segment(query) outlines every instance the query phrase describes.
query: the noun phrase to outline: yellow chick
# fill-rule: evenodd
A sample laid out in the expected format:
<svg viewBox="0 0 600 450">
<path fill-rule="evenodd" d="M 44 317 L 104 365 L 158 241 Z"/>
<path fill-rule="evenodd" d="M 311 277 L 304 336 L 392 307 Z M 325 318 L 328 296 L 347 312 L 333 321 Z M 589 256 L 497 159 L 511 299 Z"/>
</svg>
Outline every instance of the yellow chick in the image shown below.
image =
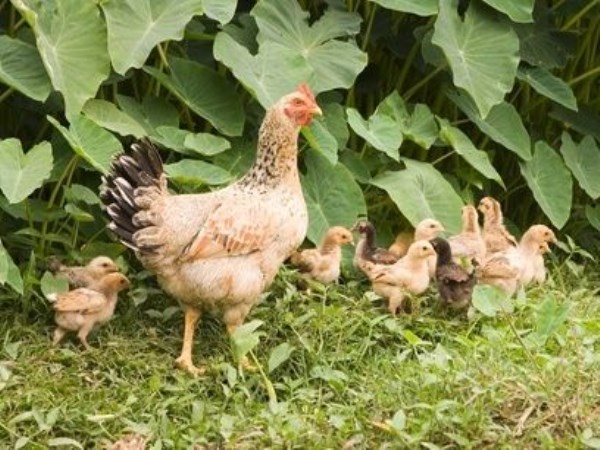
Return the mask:
<svg viewBox="0 0 600 450">
<path fill-rule="evenodd" d="M 393 316 L 398 310 L 402 309 L 405 296 L 409 293 L 417 295 L 423 293 L 429 285 L 430 280 L 428 260 L 435 252 L 430 242 L 422 239 L 411 244 L 406 255 L 395 263 L 391 265 L 379 265 L 367 261 L 363 265 L 363 270 L 371 281 L 374 292 L 388 299 L 388 309 Z"/>
<path fill-rule="evenodd" d="M 415 228 L 414 233 L 406 232 L 402 232 L 397 235 L 395 240 L 389 248 L 388 250 L 400 257 L 405 255 L 410 245 L 417 240 L 431 240 L 437 237 L 440 233 L 445 231 L 443 226 L 439 221 L 429 218 L 419 222 Z"/>
<path fill-rule="evenodd" d="M 478 219 L 478 214 L 476 208 L 471 205 L 467 205 L 462 208 L 462 222 L 463 224 L 461 233 L 448 239 L 451 249 L 452 254 L 456 257 L 462 257 L 470 260 L 481 261 L 486 253 L 486 248 L 485 243 L 481 235 Z"/>
<path fill-rule="evenodd" d="M 72 289 L 89 286 L 96 282 L 107 274 L 120 271 L 112 259 L 106 256 L 99 256 L 94 258 L 85 266 L 68 266 L 64 265 L 52 257 L 48 263 L 48 267 L 55 275 L 68 281 L 69 285 Z"/>
<path fill-rule="evenodd" d="M 130 286 L 130 281 L 122 274 L 117 272 L 107 274 L 98 281 L 87 288 L 79 288 L 63 293 L 48 294 L 48 299 L 52 301 L 55 312 L 55 320 L 58 325 L 54 333 L 53 344 L 58 345 L 68 331 L 76 332 L 79 339 L 86 349 L 91 348 L 87 342 L 87 336 L 94 326 L 106 322 L 112 318 L 118 297 L 118 293 Z"/>
<path fill-rule="evenodd" d="M 516 247 L 518 243 L 514 236 L 511 235 L 503 224 L 503 215 L 500 203 L 491 197 L 483 197 L 479 203 L 478 208 L 483 214 L 484 220 L 482 230 L 482 234 L 486 247 L 487 254 L 490 254 L 505 250 L 511 247 Z"/>
<path fill-rule="evenodd" d="M 296 266 L 305 277 L 319 281 L 322 283 L 327 284 L 337 281 L 340 275 L 340 267 L 342 256 L 341 246 L 353 242 L 352 234 L 350 230 L 340 226 L 334 226 L 327 231 L 321 243 L 317 248 L 298 251 L 291 256 L 290 261 L 292 265 Z"/>
<path fill-rule="evenodd" d="M 530 256 L 527 260 L 527 264 L 523 264 L 520 275 L 520 281 L 525 287 L 533 282 L 543 284 L 546 278 L 546 272 L 543 255 L 550 252 L 549 243 L 556 243 L 557 239 L 553 231 L 545 225 L 538 224 L 530 227 L 523 235 L 519 243 L 519 247 L 527 250 Z M 544 247 L 542 244 L 546 244 Z"/>
</svg>

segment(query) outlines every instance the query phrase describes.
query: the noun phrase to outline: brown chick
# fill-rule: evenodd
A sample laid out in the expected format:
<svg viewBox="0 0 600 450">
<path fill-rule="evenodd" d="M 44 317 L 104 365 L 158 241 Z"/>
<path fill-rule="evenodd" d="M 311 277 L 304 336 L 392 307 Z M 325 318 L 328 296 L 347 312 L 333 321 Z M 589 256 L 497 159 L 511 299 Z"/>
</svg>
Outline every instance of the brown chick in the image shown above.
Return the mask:
<svg viewBox="0 0 600 450">
<path fill-rule="evenodd" d="M 118 267 L 112 259 L 106 256 L 99 256 L 94 258 L 85 266 L 67 266 L 61 263 L 55 258 L 51 257 L 48 262 L 48 267 L 50 271 L 60 278 L 67 280 L 71 289 L 90 286 L 109 273 L 118 272 Z"/>
<path fill-rule="evenodd" d="M 437 255 L 437 262 L 435 276 L 439 293 L 443 303 L 448 306 L 454 309 L 462 309 L 468 307 L 471 300 L 473 289 L 477 281 L 474 274 L 468 272 L 461 266 L 453 262 L 452 257 L 451 248 L 447 241 L 441 238 L 436 238 L 430 241 Z"/>
<path fill-rule="evenodd" d="M 393 316 L 399 309 L 403 309 L 403 303 L 407 293 L 417 295 L 423 293 L 429 285 L 430 279 L 428 263 L 428 258 L 436 254 L 430 242 L 423 240 L 413 242 L 405 256 L 392 265 L 386 265 L 376 264 L 369 261 L 363 262 L 363 270 L 371 281 L 374 292 L 388 299 L 388 309 Z"/>
<path fill-rule="evenodd" d="M 467 205 L 462 208 L 462 221 L 463 225 L 461 233 L 448 239 L 452 253 L 454 257 L 463 257 L 469 260 L 475 259 L 478 262 L 482 260 L 486 253 L 485 243 L 481 235 L 478 219 L 478 214 L 476 208 L 471 205 Z"/>
<path fill-rule="evenodd" d="M 368 221 L 363 219 L 358 221 L 350 230 L 359 232 L 360 237 L 355 249 L 354 261 L 354 266 L 364 271 L 362 268 L 364 262 L 369 262 L 377 264 L 392 264 L 398 261 L 399 257 L 387 250 L 376 246 L 376 231 L 374 226 Z"/>
<path fill-rule="evenodd" d="M 79 339 L 86 349 L 91 348 L 87 342 L 87 336 L 94 326 L 105 323 L 112 318 L 118 297 L 118 293 L 130 286 L 129 280 L 122 274 L 117 272 L 108 274 L 87 288 L 79 288 L 64 293 L 50 294 L 47 298 L 52 301 L 55 312 L 55 320 L 58 326 L 54 333 L 53 344 L 57 346 L 68 331 L 76 331 Z"/>
<path fill-rule="evenodd" d="M 413 233 L 407 232 L 402 232 L 397 235 L 395 241 L 388 249 L 391 252 L 400 257 L 405 255 L 410 245 L 417 240 L 431 240 L 437 237 L 440 233 L 445 231 L 443 226 L 438 220 L 427 218 L 418 223 Z"/>
<path fill-rule="evenodd" d="M 352 234 L 347 228 L 339 226 L 334 226 L 327 231 L 321 243 L 317 248 L 298 251 L 291 256 L 290 261 L 292 265 L 296 266 L 305 277 L 319 281 L 322 283 L 327 284 L 337 281 L 340 275 L 340 267 L 342 256 L 341 245 L 353 243 Z"/>
<path fill-rule="evenodd" d="M 482 230 L 482 234 L 486 247 L 487 254 L 490 254 L 505 250 L 511 247 L 516 247 L 518 243 L 515 237 L 510 234 L 503 223 L 503 214 L 501 208 L 500 203 L 491 197 L 484 197 L 479 201 L 478 209 L 482 212 L 484 219 Z"/>
<path fill-rule="evenodd" d="M 303 83 L 296 90 L 284 96 L 268 109 L 259 130 L 256 156 L 253 165 L 243 177 L 226 187 L 203 193 L 177 195 L 170 192 L 159 152 L 146 140 L 133 145 L 130 152 L 113 160 L 111 174 L 104 178 L 101 197 L 111 221 L 109 225 L 123 244 L 134 250 L 136 256 L 146 268 L 156 274 L 160 286 L 180 303 L 184 310 L 184 330 L 181 354 L 176 360 L 176 366 L 195 375 L 202 375 L 206 368 L 193 365 L 192 350 L 195 328 L 203 312 L 210 311 L 223 318 L 229 334 L 233 334 L 244 322 L 251 309 L 260 299 L 263 292 L 270 286 L 283 262 L 301 245 L 307 233 L 308 215 L 297 166 L 298 138 L 301 128 L 309 125 L 314 115 L 320 115 L 321 111 L 309 86 Z M 249 368 L 248 360 L 241 360 L 241 364 Z"/>
</svg>

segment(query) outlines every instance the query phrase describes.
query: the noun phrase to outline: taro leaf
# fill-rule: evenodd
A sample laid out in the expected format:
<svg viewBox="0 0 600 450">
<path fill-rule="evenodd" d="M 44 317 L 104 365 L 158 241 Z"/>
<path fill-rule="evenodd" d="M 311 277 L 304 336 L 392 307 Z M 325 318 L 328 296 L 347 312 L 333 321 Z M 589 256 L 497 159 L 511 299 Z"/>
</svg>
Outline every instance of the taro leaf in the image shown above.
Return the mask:
<svg viewBox="0 0 600 450">
<path fill-rule="evenodd" d="M 69 130 L 62 126 L 57 120 L 50 116 L 47 117 L 51 124 L 61 133 L 75 153 L 81 157 L 97 170 L 104 174 L 108 173 L 112 157 L 122 151 L 121 143 L 109 132 L 105 130 L 83 115 L 79 115 L 72 118 Z"/>
<path fill-rule="evenodd" d="M 315 94 L 337 88 L 347 88 L 352 85 L 356 77 L 364 68 L 367 62 L 366 54 L 360 51 L 354 42 L 346 42 L 336 38 L 347 38 L 358 33 L 360 28 L 360 15 L 329 9 L 310 27 L 307 22 L 308 14 L 300 8 L 298 2 L 291 0 L 263 0 L 254 7 L 251 13 L 260 29 L 257 38 L 259 49 L 255 55 L 225 32 L 217 34 L 213 49 L 215 58 L 230 68 L 236 78 L 248 88 L 265 108 L 269 107 L 281 97 L 290 92 L 301 82 L 309 82 Z"/>
<path fill-rule="evenodd" d="M 433 165 L 404 158 L 406 169 L 398 171 L 387 171 L 372 179 L 370 183 L 386 191 L 390 197 L 398 207 L 400 211 L 414 227 L 425 218 L 434 218 L 442 222 L 449 233 L 458 233 L 461 228 L 460 211 L 463 204 L 461 199 L 448 182 Z"/>
<path fill-rule="evenodd" d="M 44 180 L 48 178 L 52 169 L 53 160 L 51 147 L 50 143 L 45 141 L 33 147 L 25 154 L 24 154 L 19 140 L 13 138 L 0 141 L 0 189 L 7 199 L 9 203 L 19 203 L 29 196 L 32 192 L 42 186 Z"/>
<path fill-rule="evenodd" d="M 553 23 L 550 23 L 546 20 L 536 20 L 536 22 L 531 24 L 512 24 L 519 37 L 520 43 L 520 55 L 522 60 L 532 65 L 550 69 L 558 67 L 563 67 L 568 61 L 574 52 L 577 41 L 577 34 L 566 32 L 561 32 L 556 29 Z"/>
<path fill-rule="evenodd" d="M 202 0 L 202 6 L 206 15 L 211 18 L 217 20 L 220 24 L 225 24 L 231 21 L 235 12 L 237 0 Z"/>
<path fill-rule="evenodd" d="M 169 177 L 178 183 L 196 186 L 205 184 L 208 185 L 220 185 L 229 182 L 233 178 L 230 173 L 218 166 L 203 161 L 188 159 L 184 159 L 176 163 L 165 165 L 164 168 Z"/>
<path fill-rule="evenodd" d="M 23 294 L 23 281 L 19 269 L 14 262 L 4 247 L 0 240 L 0 285 L 8 284 L 10 286 L 19 294 Z"/>
<path fill-rule="evenodd" d="M 288 343 L 284 342 L 273 349 L 270 355 L 268 362 L 268 373 L 272 372 L 282 364 L 289 359 L 295 348 Z"/>
<path fill-rule="evenodd" d="M 438 127 L 434 116 L 430 110 L 429 107 L 423 104 L 416 104 L 410 117 L 406 120 L 400 123 L 402 134 L 403 132 L 405 138 L 414 142 L 421 147 L 425 149 L 430 148 L 438 136 Z"/>
<path fill-rule="evenodd" d="M 531 160 L 531 144 L 529 136 L 518 113 L 512 104 L 505 102 L 501 103 L 492 107 L 486 118 L 482 119 L 479 115 L 475 105 L 468 96 L 457 91 L 452 90 L 447 93 L 448 97 L 465 113 L 470 120 L 476 124 L 479 129 L 485 133 L 492 139 L 512 151 L 525 160 Z"/>
<path fill-rule="evenodd" d="M 475 2 L 471 2 L 463 23 L 457 12 L 457 0 L 440 1 L 440 10 L 434 28 L 432 42 L 443 50 L 453 73 L 454 84 L 466 90 L 473 99 L 481 116 L 486 117 L 493 106 L 500 103 L 506 93 L 512 89 L 519 60 L 518 56 L 519 42 L 516 34 L 507 24 L 493 19 L 483 12 Z"/>
<path fill-rule="evenodd" d="M 397 11 L 405 12 L 421 16 L 428 16 L 435 15 L 438 10 L 438 0 L 421 0 L 417 1 L 413 0 L 371 0 L 371 1 L 380 5 L 385 8 Z"/>
<path fill-rule="evenodd" d="M 545 343 L 546 340 L 553 335 L 566 320 L 569 314 L 570 308 L 568 303 L 564 302 L 559 303 L 554 296 L 548 296 L 540 306 L 537 312 L 537 318 L 534 332 L 537 336 L 536 342 Z"/>
<path fill-rule="evenodd" d="M 155 129 L 161 126 L 169 126 L 177 128 L 179 124 L 179 111 L 170 103 L 163 98 L 146 96 L 141 104 L 137 102 L 132 98 L 127 96 L 117 95 L 117 101 L 121 109 L 141 126 L 144 128 L 146 135 L 151 135 L 155 133 Z"/>
<path fill-rule="evenodd" d="M 124 74 L 131 67 L 140 68 L 145 62 L 153 48 L 161 42 L 168 40 L 179 40 L 183 38 L 185 27 L 194 15 L 202 14 L 202 2 L 198 0 L 120 0 L 114 1 L 99 2 L 105 14 L 108 30 L 108 50 L 114 68 L 117 73 Z"/>
<path fill-rule="evenodd" d="M 600 204 L 591 205 L 587 204 L 585 210 L 586 217 L 591 225 L 599 231 L 600 231 Z"/>
<path fill-rule="evenodd" d="M 124 112 L 118 109 L 115 104 L 104 100 L 96 99 L 89 99 L 83 107 L 83 114 L 98 125 L 102 127 L 117 133 L 123 136 L 131 135 L 137 138 L 141 138 L 147 134 L 146 130 L 134 119 Z"/>
<path fill-rule="evenodd" d="M 176 127 L 166 126 L 161 126 L 156 129 L 156 133 L 150 136 L 151 140 L 158 143 L 171 150 L 184 154 L 189 154 L 189 153 L 185 146 L 185 139 L 190 133 L 189 131 L 180 129 Z"/>
<path fill-rule="evenodd" d="M 567 166 L 575 177 L 581 187 L 592 199 L 596 200 L 600 195 L 600 152 L 594 140 L 591 136 L 585 136 L 579 145 L 575 144 L 567 132 L 563 132 L 562 137 L 562 144 L 560 150 Z"/>
<path fill-rule="evenodd" d="M 457 128 L 452 126 L 447 120 L 438 117 L 438 122 L 440 125 L 440 136 L 441 140 L 447 143 L 473 167 L 480 173 L 489 179 L 495 180 L 503 187 L 505 187 L 503 182 L 500 176 L 491 163 L 486 152 L 476 148 L 467 135 Z"/>
<path fill-rule="evenodd" d="M 542 141 L 537 141 L 532 160 L 524 163 L 520 163 L 521 172 L 524 177 L 536 200 L 545 214 L 558 229 L 562 228 L 569 218 L 572 199 L 572 180 L 571 175 L 560 156 L 549 145 Z"/>
<path fill-rule="evenodd" d="M 496 316 L 498 312 L 502 312 L 509 313 L 513 311 L 513 306 L 507 294 L 495 286 L 478 284 L 473 290 L 472 303 L 473 307 L 484 315 L 490 317 Z"/>
<path fill-rule="evenodd" d="M 231 336 L 233 344 L 233 349 L 237 359 L 239 360 L 245 356 L 254 348 L 258 345 L 260 338 L 264 333 L 256 330 L 264 323 L 259 320 L 254 320 L 244 324 L 236 329 Z"/>
<path fill-rule="evenodd" d="M 329 131 L 326 126 L 324 118 L 318 118 L 311 123 L 310 127 L 306 127 L 302 129 L 302 133 L 311 147 L 312 148 L 320 152 L 332 164 L 336 164 L 338 159 L 337 155 L 338 145 L 336 139 Z"/>
<path fill-rule="evenodd" d="M 145 66 L 144 70 L 151 75 L 195 112 L 207 120 L 218 130 L 227 135 L 234 136 L 241 135 L 244 121 L 244 114 L 241 101 L 232 84 L 213 70 L 194 61 L 174 57 L 169 59 L 171 72 L 170 76 L 163 73 L 156 68 Z"/>
<path fill-rule="evenodd" d="M 403 137 L 402 132 L 397 122 L 391 117 L 377 111 L 366 120 L 363 119 L 358 111 L 353 108 L 347 108 L 348 125 L 361 137 L 375 148 L 385 153 L 391 158 L 395 160 L 399 160 L 399 148 L 402 143 Z"/>
<path fill-rule="evenodd" d="M 226 152 L 217 155 L 212 158 L 213 163 L 224 169 L 236 177 L 240 177 L 247 172 L 254 162 L 256 153 L 256 142 L 238 138 L 233 140 L 232 141 L 232 148 Z"/>
<path fill-rule="evenodd" d="M 42 61 L 36 47 L 17 39 L 13 39 L 5 35 L 0 37 L 0 81 L 17 90 L 31 98 L 42 102 L 46 100 L 51 91 L 52 87 Z"/>
<path fill-rule="evenodd" d="M 156 129 L 157 134 L 152 136 L 151 139 L 158 142 L 168 148 L 183 154 L 189 155 L 198 154 L 208 156 L 212 156 L 220 153 L 230 148 L 230 143 L 224 138 L 207 133 L 195 133 L 177 128 L 168 126 L 163 126 Z"/>
<path fill-rule="evenodd" d="M 533 22 L 533 16 L 532 16 L 535 0 L 484 0 L 487 4 L 509 16 L 514 22 L 524 23 Z"/>
<path fill-rule="evenodd" d="M 555 76 L 547 69 L 536 67 L 520 67 L 517 73 L 518 78 L 526 82 L 535 90 L 540 94 L 572 110 L 577 111 L 577 101 L 569 85 L 561 79 Z"/>
<path fill-rule="evenodd" d="M 579 105 L 578 111 L 574 111 L 557 104 L 554 104 L 549 116 L 559 121 L 564 122 L 565 127 L 571 127 L 576 131 L 584 135 L 589 135 L 593 136 L 600 141 L 600 115 L 596 108 L 583 104 Z"/>
<path fill-rule="evenodd" d="M 308 151 L 305 157 L 306 169 L 306 175 L 302 176 L 302 185 L 309 215 L 309 226 L 307 236 L 313 243 L 319 243 L 326 230 L 332 226 L 338 225 L 350 227 L 356 221 L 357 217 L 366 215 L 366 207 L 363 195 L 361 190 L 354 180 L 350 172 L 341 164 L 332 165 L 324 156 L 315 151 Z"/>
<path fill-rule="evenodd" d="M 39 2 L 20 0 L 12 0 L 14 5 L 21 11 L 32 27 L 35 34 L 38 50 L 54 88 L 62 93 L 65 101 L 66 116 L 70 118 L 79 113 L 87 100 L 94 97 L 102 81 L 106 79 L 110 72 L 110 63 L 106 48 L 107 44 L 106 27 L 95 2 L 75 0 L 51 0 Z"/>
<path fill-rule="evenodd" d="M 320 105 L 323 112 L 323 117 L 326 127 L 331 134 L 336 139 L 339 149 L 344 149 L 349 139 L 349 132 L 344 107 L 337 103 L 326 103 L 321 105 Z"/>
<path fill-rule="evenodd" d="M 40 286 L 41 290 L 45 297 L 48 297 L 48 295 L 55 293 L 65 292 L 69 290 L 69 284 L 67 279 L 60 277 L 54 276 L 50 271 L 46 271 L 42 277 L 40 281 Z"/>
</svg>

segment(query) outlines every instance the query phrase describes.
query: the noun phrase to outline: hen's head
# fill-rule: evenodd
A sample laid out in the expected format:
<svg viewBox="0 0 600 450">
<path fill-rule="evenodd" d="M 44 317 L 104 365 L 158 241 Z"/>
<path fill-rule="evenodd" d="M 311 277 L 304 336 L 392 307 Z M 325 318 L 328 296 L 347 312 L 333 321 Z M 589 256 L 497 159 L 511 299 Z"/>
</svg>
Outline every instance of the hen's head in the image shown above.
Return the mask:
<svg viewBox="0 0 600 450">
<path fill-rule="evenodd" d="M 436 253 L 432 245 L 429 241 L 425 240 L 420 240 L 415 242 L 408 248 L 407 256 L 414 259 L 425 259 L 432 255 L 435 255 Z"/>
<path fill-rule="evenodd" d="M 90 261 L 87 266 L 87 269 L 99 276 L 115 272 L 118 272 L 118 268 L 114 261 L 110 258 L 105 256 L 98 256 Z"/>
<path fill-rule="evenodd" d="M 322 112 L 316 101 L 315 97 L 309 86 L 304 83 L 299 85 L 295 91 L 283 97 L 275 104 L 275 108 L 279 109 L 288 120 L 296 127 L 302 127 L 310 124 L 314 115 L 322 115 Z"/>
<path fill-rule="evenodd" d="M 424 219 L 416 226 L 415 233 L 416 239 L 421 239 L 430 240 L 438 236 L 438 234 L 445 230 L 442 224 L 438 221 L 434 219 Z"/>
<path fill-rule="evenodd" d="M 338 226 L 334 226 L 329 229 L 327 233 L 327 238 L 338 245 L 342 245 L 352 243 L 353 239 L 351 231 L 344 227 Z"/>
</svg>

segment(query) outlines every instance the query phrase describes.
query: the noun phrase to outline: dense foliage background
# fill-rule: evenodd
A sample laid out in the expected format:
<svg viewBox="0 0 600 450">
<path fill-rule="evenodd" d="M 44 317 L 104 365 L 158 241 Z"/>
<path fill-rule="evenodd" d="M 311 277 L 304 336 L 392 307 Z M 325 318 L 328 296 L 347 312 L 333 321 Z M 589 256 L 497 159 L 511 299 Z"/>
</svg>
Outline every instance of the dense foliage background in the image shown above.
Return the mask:
<svg viewBox="0 0 600 450">
<path fill-rule="evenodd" d="M 596 0 L 423 0 L 323 1 L 264 0 L 252 2 L 229 0 L 45 0 L 3 0 L 0 9 L 0 284 L 25 296 L 25 304 L 37 295 L 38 262 L 50 254 L 67 254 L 75 261 L 100 252 L 116 255 L 124 250 L 106 234 L 97 196 L 101 173 L 108 171 L 110 158 L 143 135 L 171 150 L 163 152 L 168 174 L 179 191 L 208 189 L 231 181 L 248 167 L 254 155 L 254 143 L 264 108 L 303 81 L 311 83 L 326 114 L 302 132 L 301 157 L 304 189 L 310 212 L 309 240 L 316 241 L 330 224 L 351 225 L 357 215 L 368 213 L 386 237 L 426 217 L 437 217 L 453 233 L 460 228 L 460 205 L 490 194 L 502 200 L 508 220 L 518 230 L 535 222 L 548 222 L 588 250 L 598 253 L 600 221 L 600 158 L 599 77 L 600 8 Z"/>
</svg>

